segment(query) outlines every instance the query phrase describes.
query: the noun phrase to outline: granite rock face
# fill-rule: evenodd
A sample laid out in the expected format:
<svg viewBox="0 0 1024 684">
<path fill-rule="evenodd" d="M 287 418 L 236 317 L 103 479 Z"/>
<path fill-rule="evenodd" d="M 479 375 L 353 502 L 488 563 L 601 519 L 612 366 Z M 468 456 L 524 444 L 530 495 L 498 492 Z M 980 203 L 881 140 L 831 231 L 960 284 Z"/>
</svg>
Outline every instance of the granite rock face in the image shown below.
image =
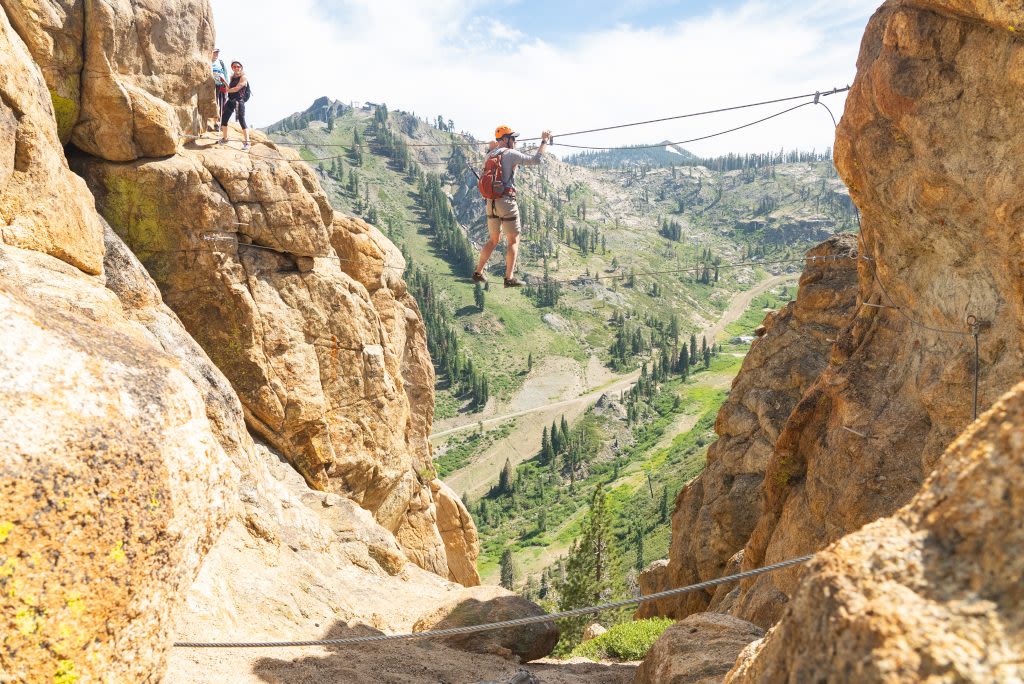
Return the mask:
<svg viewBox="0 0 1024 684">
<path fill-rule="evenodd" d="M 201 395 L 174 357 L 165 353 L 144 328 L 126 317 L 118 299 L 99 280 L 45 254 L 0 246 L 0 542 L 0 622 L 4 639 L 0 651 L 0 675 L 19 681 L 68 681 L 100 672 L 115 681 L 141 680 L 164 671 L 174 612 L 232 511 L 237 473 L 214 435 Z"/>
<path fill-rule="evenodd" d="M 828 368 L 800 401 L 780 436 L 766 469 L 764 511 L 745 551 L 745 569 L 818 550 L 871 521 L 891 514 L 915 494 L 947 446 L 972 420 L 976 349 L 967 317 L 977 318 L 980 350 L 979 403 L 982 411 L 1024 375 L 1024 282 L 1019 264 L 1024 260 L 1024 199 L 1018 191 L 1022 167 L 1012 113 L 1022 104 L 1024 50 L 1013 29 L 1024 14 L 998 2 L 888 2 L 870 19 L 862 44 L 857 76 L 837 132 L 836 165 L 862 215 L 859 272 L 860 307 L 852 324 L 834 346 Z M 743 584 L 737 614 L 764 627 L 774 622 L 797 587 L 799 569 L 759 577 Z"/>
<path fill-rule="evenodd" d="M 917 681 L 1015 682 L 1024 679 L 1024 556 L 1024 500 L 1020 484 L 1024 479 L 1024 386 L 1016 386 L 953 443 L 919 493 L 895 515 L 874 522 L 820 552 L 806 570 L 800 586 L 779 623 L 765 637 L 745 651 L 730 674 L 727 682 L 824 681 L 890 682 Z"/>
<path fill-rule="evenodd" d="M 90 274 L 99 274 L 102 269 L 103 247 L 103 228 L 96 214 L 92 199 L 81 180 L 69 170 L 54 123 L 54 113 L 46 85 L 26 45 L 12 26 L 4 8 L 6 3 L 0 3 L 0 243 L 49 254 Z"/>
<path fill-rule="evenodd" d="M 122 161 L 175 154 L 181 134 L 201 132 L 216 110 L 209 65 L 214 35 L 211 9 L 207 0 L 4 0 L 0 2 L 43 73 L 52 98 L 60 138 L 93 155 L 110 160 Z"/>
<path fill-rule="evenodd" d="M 764 631 L 750 623 L 728 615 L 717 613 L 699 613 L 688 617 L 668 628 L 651 648 L 633 679 L 634 684 L 718 684 L 731 669 L 737 657 L 747 645 L 763 636 Z"/>
<path fill-rule="evenodd" d="M 310 169 L 289 151 L 279 151 L 271 143 L 257 143 L 251 156 L 201 142 L 166 160 L 116 164 L 81 155 L 72 159 L 94 192 L 101 212 L 138 257 L 159 286 L 164 300 L 228 379 L 241 400 L 248 426 L 288 459 L 314 489 L 346 496 L 373 513 L 378 523 L 395 534 L 408 558 L 427 570 L 471 584 L 479 581 L 475 572 L 476 532 L 469 517 L 447 512 L 446 537 L 439 531 L 432 461 L 427 439 L 432 420 L 434 374 L 418 309 L 400 276 L 405 262 L 391 242 L 366 223 L 334 213 Z"/>
<path fill-rule="evenodd" d="M 173 634 L 203 640 L 229 632 L 285 637 L 310 618 L 351 620 L 386 630 L 409 630 L 417 617 L 461 588 L 446 578 L 475 583 L 476 531 L 460 502 L 435 482 L 427 439 L 433 414 L 433 374 L 419 312 L 401 280 L 402 257 L 374 228 L 334 214 L 307 167 L 287 162 L 243 164 L 235 156 L 179 149 L 179 133 L 203 121 L 213 104 L 205 52 L 213 41 L 206 2 L 0 0 L 0 441 L 0 679 L 16 681 L 159 680 L 166 670 Z M 96 182 L 103 209 L 123 237 L 106 225 L 85 182 L 70 170 L 62 145 L 70 142 L 77 169 Z M 169 679 L 194 670 L 188 654 L 172 655 Z M 297 464 L 302 476 L 271 448 L 253 442 L 249 427 Z M 188 220 L 201 232 L 185 234 L 179 221 Z M 359 256 L 340 261 L 334 246 Z M 215 330 L 227 322 L 252 329 Z"/>
<path fill-rule="evenodd" d="M 667 566 L 657 566 L 657 576 L 640 577 L 644 593 L 702 582 L 724 576 L 730 559 L 745 546 L 760 516 L 765 469 L 785 423 L 802 396 L 827 366 L 833 342 L 849 324 L 857 301 L 857 252 L 855 235 L 838 235 L 809 251 L 795 300 L 765 320 L 762 335 L 755 340 L 717 417 L 715 427 L 719 439 L 709 447 L 705 470 L 679 493 L 672 519 L 672 539 Z M 641 605 L 637 617 L 666 615 L 678 618 L 707 609 L 718 610 L 713 592 L 703 591 Z M 727 593 L 733 587 L 723 586 L 718 591 Z"/>
<path fill-rule="evenodd" d="M 543 615 L 544 611 L 537 605 L 501 587 L 487 585 L 467 588 L 449 598 L 442 604 L 423 615 L 414 626 L 414 631 L 436 630 L 477 625 Z M 499 655 L 508 659 L 518 658 L 520 662 L 527 662 L 545 657 L 551 653 L 559 639 L 559 630 L 553 621 L 454 636 L 443 637 L 443 643 L 453 648 L 475 652 Z"/>
<path fill-rule="evenodd" d="M 85 184 L 68 169 L 46 83 L 27 46 L 12 26 L 7 3 L 0 4 L 0 219 L 0 396 L 0 635 L 0 678 L 15 681 L 72 681 L 97 675 L 127 681 L 160 675 L 165 667 L 173 614 L 234 508 L 237 472 L 218 441 L 200 393 L 176 358 L 166 352 L 149 330 L 126 314 L 122 301 L 104 285 L 104 227 Z"/>
</svg>

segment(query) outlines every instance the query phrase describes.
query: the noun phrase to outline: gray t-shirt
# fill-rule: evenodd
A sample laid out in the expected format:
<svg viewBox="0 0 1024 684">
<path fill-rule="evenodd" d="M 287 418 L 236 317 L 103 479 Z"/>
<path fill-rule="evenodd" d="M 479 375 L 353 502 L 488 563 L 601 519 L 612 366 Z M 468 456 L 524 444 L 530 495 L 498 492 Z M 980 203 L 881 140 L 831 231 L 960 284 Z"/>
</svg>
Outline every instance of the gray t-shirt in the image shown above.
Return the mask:
<svg viewBox="0 0 1024 684">
<path fill-rule="evenodd" d="M 515 170 L 517 166 L 522 165 L 532 166 L 540 164 L 543 158 L 539 148 L 535 154 L 527 154 L 510 148 L 499 147 L 489 153 L 489 158 L 501 153 L 502 179 L 506 187 L 515 188 L 514 182 Z"/>
</svg>

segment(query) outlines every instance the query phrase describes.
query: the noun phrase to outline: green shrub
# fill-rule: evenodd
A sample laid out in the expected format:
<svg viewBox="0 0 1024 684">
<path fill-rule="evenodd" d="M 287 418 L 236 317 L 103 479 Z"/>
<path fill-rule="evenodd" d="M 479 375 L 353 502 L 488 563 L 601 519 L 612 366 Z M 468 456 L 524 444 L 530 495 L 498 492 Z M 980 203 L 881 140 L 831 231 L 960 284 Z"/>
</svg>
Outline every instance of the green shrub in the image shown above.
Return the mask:
<svg viewBox="0 0 1024 684">
<path fill-rule="evenodd" d="M 634 661 L 643 659 L 653 644 L 674 621 L 668 618 L 653 618 L 622 623 L 614 626 L 605 633 L 595 639 L 582 643 L 570 652 L 570 657 L 581 657 L 596 660 L 609 660 Z"/>
</svg>

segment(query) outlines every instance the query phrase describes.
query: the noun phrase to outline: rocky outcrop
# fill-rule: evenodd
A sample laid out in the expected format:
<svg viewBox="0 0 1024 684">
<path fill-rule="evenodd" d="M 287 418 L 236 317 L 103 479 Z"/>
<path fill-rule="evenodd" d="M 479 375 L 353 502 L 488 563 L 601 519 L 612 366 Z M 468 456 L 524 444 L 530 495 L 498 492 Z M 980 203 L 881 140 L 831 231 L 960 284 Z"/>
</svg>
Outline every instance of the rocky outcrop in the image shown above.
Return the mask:
<svg viewBox="0 0 1024 684">
<path fill-rule="evenodd" d="M 761 514 L 761 501 L 765 469 L 785 422 L 805 391 L 825 369 L 834 340 L 850 323 L 857 297 L 856 237 L 840 234 L 807 252 L 807 267 L 801 277 L 796 299 L 764 321 L 762 336 L 754 341 L 732 386 L 729 397 L 717 415 L 715 430 L 720 438 L 709 447 L 705 470 L 679 493 L 672 519 L 672 540 L 668 565 L 650 570 L 640 577 L 644 594 L 723 577 L 730 559 L 745 546 Z M 670 599 L 642 604 L 637 617 L 667 615 L 679 618 L 709 608 L 716 610 L 721 597 L 733 588 L 723 585 L 717 602 L 712 591 L 696 592 Z"/>
<path fill-rule="evenodd" d="M 90 274 L 99 274 L 102 269 L 103 247 L 103 230 L 85 186 L 68 168 L 53 122 L 54 114 L 46 86 L 24 43 L 12 27 L 6 12 L 0 2 L 0 243 L 49 254 Z"/>
<path fill-rule="evenodd" d="M 272 144 L 258 144 L 252 156 L 210 147 L 205 141 L 166 160 L 116 164 L 81 155 L 72 159 L 95 193 L 100 210 L 157 281 L 166 302 L 230 381 L 241 400 L 248 425 L 289 460 L 313 488 L 353 498 L 397 537 L 408 558 L 424 569 L 471 584 L 479 581 L 475 571 L 476 533 L 466 512 L 446 510 L 445 535 L 440 532 L 428 436 L 433 412 L 433 373 L 419 311 L 400 276 L 405 263 L 397 249 L 373 227 L 334 213 L 311 171 L 291 153 L 276 150 Z"/>
<path fill-rule="evenodd" d="M 225 378 L 160 299 L 158 288 L 141 265 L 114 232 L 107 230 L 106 285 L 117 294 L 128 316 L 142 325 L 178 363 L 206 399 L 206 413 L 216 437 L 242 474 L 232 520 L 206 557 L 197 578 L 188 591 L 184 608 L 179 612 L 174 631 L 177 640 L 240 639 L 293 639 L 298 631 L 315 634 L 328 625 L 369 625 L 378 630 L 409 631 L 419 615 L 451 597 L 460 587 L 411 564 L 392 533 L 378 524 L 370 513 L 347 498 L 310 489 L 301 476 L 287 462 L 262 445 L 254 444 L 246 431 L 241 404 Z M 221 657 L 213 665 L 201 651 L 175 649 L 170 654 L 165 682 L 194 682 L 198 672 L 207 673 L 208 681 L 234 680 L 239 672 L 251 669 L 241 653 L 237 661 Z"/>
<path fill-rule="evenodd" d="M 173 617 L 187 591 L 188 606 L 173 629 L 180 636 L 205 640 L 217 635 L 293 637 L 297 626 L 348 620 L 391 631 L 411 629 L 415 619 L 462 587 L 445 578 L 475 583 L 476 532 L 462 504 L 434 479 L 427 436 L 433 413 L 433 374 L 420 315 L 400 276 L 404 264 L 394 247 L 370 226 L 334 214 L 308 169 L 267 148 L 276 163 L 195 149 L 177 154 L 179 133 L 204 111 L 210 10 L 205 2 L 0 0 L 0 473 L 0 635 L 0 678 L 22 681 L 137 680 L 162 677 L 170 647 Z M 84 182 L 69 170 L 61 143 L 76 145 L 77 166 L 96 186 L 104 211 L 154 276 L 99 215 Z M 191 653 L 175 653 L 169 679 L 194 670 Z M 251 438 L 246 422 L 301 470 Z M 154 154 L 174 156 L 137 165 L 127 161 Z M 221 374 L 192 331 L 230 375 Z"/>
<path fill-rule="evenodd" d="M 60 138 L 93 155 L 119 161 L 175 154 L 181 133 L 203 130 L 206 119 L 216 115 L 207 57 L 213 46 L 212 12 L 207 0 L 2 0 L 2 6 L 42 70 L 51 96 Z"/>
<path fill-rule="evenodd" d="M 127 318 L 119 301 L 100 281 L 46 254 L 0 246 L 0 538 L 0 621 L 3 625 L 0 671 L 18 681 L 72 681 L 99 672 L 114 680 L 140 680 L 163 672 L 174 611 L 233 508 L 236 472 L 215 437 L 201 395 L 175 358 L 165 353 L 145 328 Z"/>
<path fill-rule="evenodd" d="M 874 522 L 819 553 L 804 574 L 800 587 L 776 628 L 745 652 L 726 681 L 735 682 L 807 681 L 941 681 L 1014 682 L 1024 678 L 1024 617 L 1019 609 L 1024 598 L 1024 498 L 1019 487 L 1024 478 L 1024 386 L 1016 386 L 951 445 L 918 495 L 895 515 Z"/>
<path fill-rule="evenodd" d="M 916 492 L 949 442 L 971 422 L 975 343 L 966 320 L 972 314 L 980 323 L 979 402 L 982 410 L 1024 374 L 1022 250 L 1019 220 L 1024 213 L 1024 201 L 1017 190 L 1022 167 L 1011 143 L 1016 124 L 1009 114 L 1018 104 L 1024 72 L 1024 50 L 1006 25 L 1016 26 L 1024 14 L 997 3 L 936 3 L 888 2 L 871 18 L 862 45 L 858 73 L 837 133 L 836 164 L 862 214 L 859 292 L 863 302 L 852 326 L 835 345 L 829 367 L 805 395 L 784 428 L 767 468 L 764 512 L 745 551 L 745 569 L 816 550 L 871 521 L 892 513 Z M 744 583 L 738 605 L 740 615 L 762 625 L 772 624 L 797 586 L 798 570 L 787 570 Z"/>
<path fill-rule="evenodd" d="M 464 589 L 420 618 L 414 626 L 414 631 L 437 630 L 499 622 L 516 619 L 544 615 L 544 611 L 537 605 L 500 587 L 492 586 L 478 586 Z M 553 621 L 517 627 L 444 637 L 442 642 L 453 648 L 481 653 L 495 654 L 508 658 L 518 658 L 520 662 L 527 662 L 545 657 L 551 653 L 559 639 L 559 630 Z"/>
<path fill-rule="evenodd" d="M 201 395 L 176 359 L 164 351 L 149 330 L 128 316 L 120 299 L 103 285 L 104 226 L 83 183 L 71 173 L 64 158 L 48 89 L 25 44 L 12 28 L 6 2 L 0 5 L 0 244 L 0 648 L 0 678 L 16 681 L 74 681 L 99 676 L 122 682 L 160 676 L 163 672 L 174 611 L 234 507 L 237 473 L 218 442 Z"/>
<path fill-rule="evenodd" d="M 634 684 L 718 684 L 733 666 L 737 657 L 747 645 L 763 636 L 764 631 L 752 624 L 731 616 L 717 613 L 702 613 L 690 616 L 668 628 L 651 648 L 635 675 Z"/>
<path fill-rule="evenodd" d="M 462 500 L 442 481 L 435 479 L 430 484 L 437 506 L 437 527 L 444 543 L 448 560 L 449 579 L 468 587 L 479 585 L 481 581 L 476 562 L 480 549 L 477 531 L 471 517 Z"/>
</svg>

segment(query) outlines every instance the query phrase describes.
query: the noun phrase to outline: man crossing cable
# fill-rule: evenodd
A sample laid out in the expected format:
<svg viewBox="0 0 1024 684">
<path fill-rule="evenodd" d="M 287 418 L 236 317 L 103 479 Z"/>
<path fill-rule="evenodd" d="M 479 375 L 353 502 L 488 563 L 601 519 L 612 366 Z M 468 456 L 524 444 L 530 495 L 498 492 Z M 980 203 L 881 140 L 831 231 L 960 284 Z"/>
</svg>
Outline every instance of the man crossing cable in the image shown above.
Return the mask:
<svg viewBox="0 0 1024 684">
<path fill-rule="evenodd" d="M 483 268 L 504 233 L 506 240 L 506 264 L 504 287 L 519 287 L 523 285 L 514 275 L 518 251 L 518 240 L 521 227 L 514 182 L 516 167 L 522 165 L 540 165 L 544 151 L 551 136 L 550 131 L 542 132 L 540 146 L 534 154 L 526 154 L 515 149 L 517 133 L 503 124 L 495 129 L 495 144 L 487 156 L 478 187 L 485 201 L 489 239 L 483 246 L 478 264 L 472 278 L 476 282 L 484 282 Z"/>
</svg>

